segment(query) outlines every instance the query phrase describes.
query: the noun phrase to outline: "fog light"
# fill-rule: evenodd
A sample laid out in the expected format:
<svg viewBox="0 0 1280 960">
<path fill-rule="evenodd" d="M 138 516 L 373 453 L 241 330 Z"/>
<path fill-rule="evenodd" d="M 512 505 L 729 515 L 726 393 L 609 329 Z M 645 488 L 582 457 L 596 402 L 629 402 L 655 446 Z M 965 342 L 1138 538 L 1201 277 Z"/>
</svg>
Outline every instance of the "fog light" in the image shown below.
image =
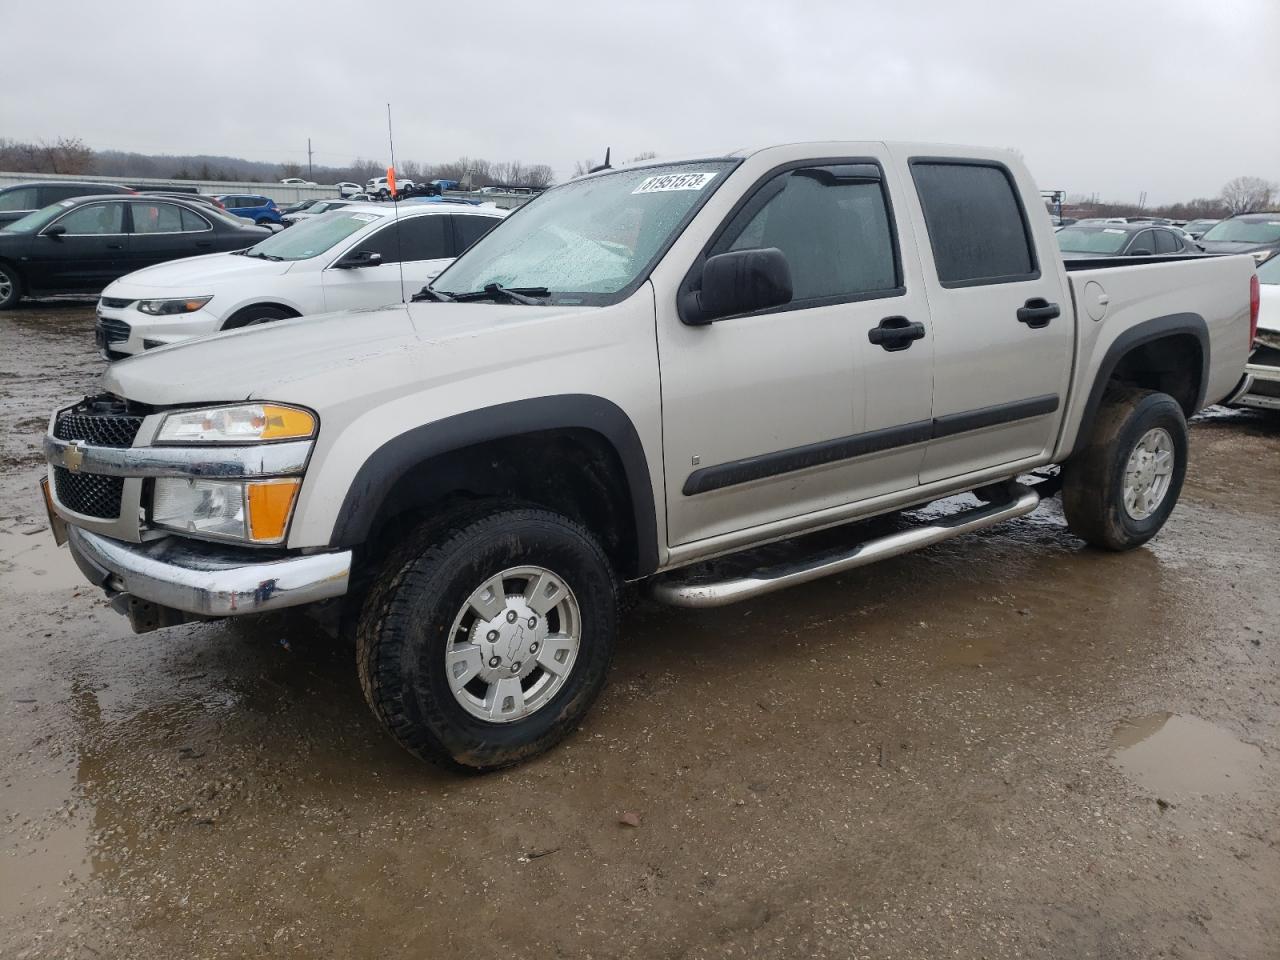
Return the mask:
<svg viewBox="0 0 1280 960">
<path fill-rule="evenodd" d="M 152 522 L 157 526 L 199 536 L 264 544 L 280 543 L 284 540 L 292 510 L 300 484 L 300 478 L 269 479 L 260 481 L 160 478 L 155 481 L 151 515 Z"/>
</svg>

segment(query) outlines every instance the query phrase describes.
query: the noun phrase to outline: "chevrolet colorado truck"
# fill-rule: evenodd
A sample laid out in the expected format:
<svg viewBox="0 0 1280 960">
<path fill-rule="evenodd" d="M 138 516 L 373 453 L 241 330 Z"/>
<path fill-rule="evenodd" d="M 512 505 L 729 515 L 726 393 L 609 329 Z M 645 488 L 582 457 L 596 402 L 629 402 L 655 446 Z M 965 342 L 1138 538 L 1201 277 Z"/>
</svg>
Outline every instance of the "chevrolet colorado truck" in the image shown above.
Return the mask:
<svg viewBox="0 0 1280 960">
<path fill-rule="evenodd" d="M 1035 183 L 1013 152 L 904 143 L 826 141 L 602 170 L 545 192 L 502 222 L 406 304 L 277 322 L 164 347 L 110 366 L 99 393 L 53 413 L 46 437 L 46 504 L 81 569 L 141 631 L 178 623 L 326 603 L 354 635 L 358 675 L 369 704 L 393 737 L 417 756 L 463 770 L 494 770 L 545 749 L 578 725 L 601 689 L 620 628 L 620 584 L 637 582 L 661 602 L 709 608 L 843 571 L 1024 515 L 1060 489 L 1069 529 L 1097 548 L 1128 550 L 1155 536 L 1176 505 L 1188 460 L 1186 417 L 1241 390 L 1258 304 L 1252 257 L 1160 257 L 1063 263 Z M 783 561 L 743 569 L 744 550 L 947 499 L 969 506 Z"/>
</svg>

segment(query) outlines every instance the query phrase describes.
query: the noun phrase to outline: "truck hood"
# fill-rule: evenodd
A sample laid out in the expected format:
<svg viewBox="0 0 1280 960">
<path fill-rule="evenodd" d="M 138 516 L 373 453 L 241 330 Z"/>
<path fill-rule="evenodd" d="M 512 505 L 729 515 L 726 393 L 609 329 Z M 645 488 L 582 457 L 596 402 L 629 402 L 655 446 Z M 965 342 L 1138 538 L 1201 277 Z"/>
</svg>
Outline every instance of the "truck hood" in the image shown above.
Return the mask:
<svg viewBox="0 0 1280 960">
<path fill-rule="evenodd" d="M 156 406 L 255 399 L 302 403 L 319 409 L 358 382 L 358 392 L 403 391 L 406 385 L 442 379 L 458 379 L 511 365 L 492 345 L 493 340 L 527 342 L 524 359 L 589 351 L 592 347 L 555 333 L 558 321 L 599 308 L 578 306 L 531 306 L 487 303 L 421 303 L 308 316 L 214 334 L 155 349 L 109 365 L 103 385 L 117 396 Z"/>
<path fill-rule="evenodd" d="M 235 401 L 245 399 L 283 399 L 279 389 L 290 382 L 320 374 L 334 375 L 335 371 L 351 369 L 372 358 L 396 352 L 407 352 L 420 341 L 403 304 L 295 318 L 206 336 L 155 349 L 109 365 L 102 381 L 109 393 L 156 406 L 191 403 Z"/>
<path fill-rule="evenodd" d="M 294 261 L 273 261 L 229 253 L 215 253 L 172 261 L 145 268 L 127 275 L 111 284 L 103 293 L 107 296 L 120 296 L 135 288 L 161 288 L 182 297 L 206 293 L 210 285 L 229 280 L 252 280 L 284 274 L 292 267 Z"/>
</svg>

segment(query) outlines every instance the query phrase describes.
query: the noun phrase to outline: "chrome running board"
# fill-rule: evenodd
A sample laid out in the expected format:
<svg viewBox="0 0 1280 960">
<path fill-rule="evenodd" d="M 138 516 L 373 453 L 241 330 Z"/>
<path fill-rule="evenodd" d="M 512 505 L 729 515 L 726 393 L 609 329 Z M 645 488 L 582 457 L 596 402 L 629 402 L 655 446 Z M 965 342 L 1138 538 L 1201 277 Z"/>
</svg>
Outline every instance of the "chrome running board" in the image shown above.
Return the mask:
<svg viewBox="0 0 1280 960">
<path fill-rule="evenodd" d="M 808 582 L 922 548 L 1034 512 L 1042 499 L 1036 491 L 1015 482 L 1009 488 L 1013 499 L 1004 503 L 985 505 L 950 515 L 931 523 L 866 541 L 848 550 L 824 554 L 804 560 L 760 569 L 744 576 L 720 581 L 680 580 L 678 573 L 661 576 L 652 583 L 651 592 L 657 600 L 676 606 L 699 608 L 718 607 Z"/>
</svg>

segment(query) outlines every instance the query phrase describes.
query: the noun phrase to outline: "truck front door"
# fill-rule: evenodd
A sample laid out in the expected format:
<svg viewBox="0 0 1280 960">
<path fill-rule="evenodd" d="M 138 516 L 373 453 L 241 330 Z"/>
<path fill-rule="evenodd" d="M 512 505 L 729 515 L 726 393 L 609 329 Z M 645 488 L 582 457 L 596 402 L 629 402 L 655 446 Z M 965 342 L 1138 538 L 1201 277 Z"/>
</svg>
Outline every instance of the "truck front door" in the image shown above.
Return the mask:
<svg viewBox="0 0 1280 960">
<path fill-rule="evenodd" d="M 920 475 L 923 484 L 1015 462 L 1048 456 L 1055 444 L 1066 400 L 1074 349 L 1074 312 L 1048 216 L 1024 204 L 1021 198 L 1039 195 L 1025 171 L 1014 172 L 1001 162 L 958 156 L 913 156 L 908 153 L 899 158 L 915 183 L 907 204 L 921 240 L 921 255 L 932 316 L 936 359 L 933 375 L 933 434 Z"/>
<path fill-rule="evenodd" d="M 865 156 L 791 162 L 762 171 L 712 233 L 699 259 L 734 250 L 775 247 L 786 254 L 795 296 L 783 306 L 692 327 L 681 322 L 675 298 L 660 297 L 657 303 L 669 544 L 674 546 L 754 528 L 917 485 L 930 421 L 933 343 L 914 242 L 894 216 L 883 151 L 873 144 Z"/>
</svg>

